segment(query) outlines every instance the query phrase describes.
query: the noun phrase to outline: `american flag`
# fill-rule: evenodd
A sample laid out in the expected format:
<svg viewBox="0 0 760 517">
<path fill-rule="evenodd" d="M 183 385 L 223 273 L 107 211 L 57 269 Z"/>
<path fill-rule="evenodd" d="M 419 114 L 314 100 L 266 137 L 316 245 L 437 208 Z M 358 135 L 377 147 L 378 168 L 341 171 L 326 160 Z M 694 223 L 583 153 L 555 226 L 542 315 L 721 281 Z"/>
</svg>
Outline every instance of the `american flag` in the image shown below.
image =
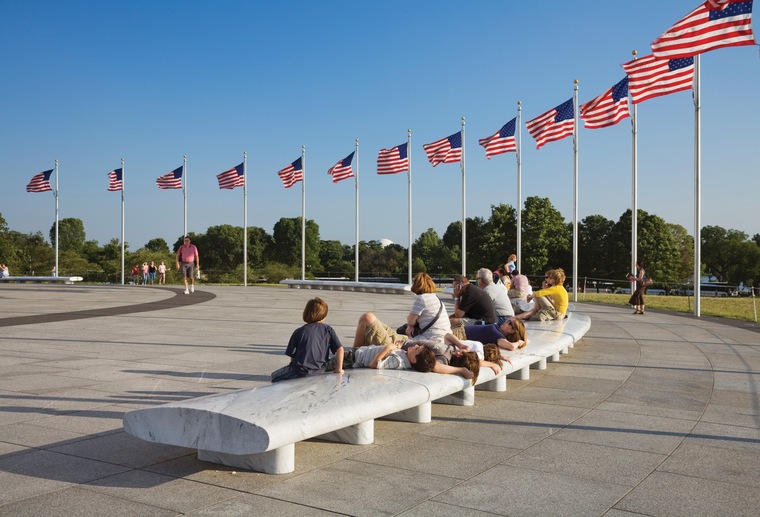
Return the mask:
<svg viewBox="0 0 760 517">
<path fill-rule="evenodd" d="M 537 143 L 537 149 L 550 142 L 562 139 L 573 134 L 574 126 L 574 113 L 573 98 L 561 104 L 541 115 L 531 120 L 526 123 L 526 128 Z"/>
<path fill-rule="evenodd" d="M 440 163 L 453 163 L 460 162 L 462 157 L 462 137 L 461 131 L 452 135 L 429 144 L 422 145 L 430 162 L 434 167 Z"/>
<path fill-rule="evenodd" d="M 183 167 L 179 167 L 171 172 L 157 178 L 156 183 L 159 189 L 178 189 L 182 188 L 182 181 Z"/>
<path fill-rule="evenodd" d="M 653 42 L 651 46 L 654 56 L 658 58 L 683 58 L 724 47 L 750 45 L 754 44 L 754 37 L 752 29 L 752 0 L 708 0 L 678 22 Z"/>
<path fill-rule="evenodd" d="M 277 172 L 283 183 L 285 188 L 289 188 L 298 182 L 303 180 L 303 175 L 302 156 L 288 166 Z"/>
<path fill-rule="evenodd" d="M 628 75 L 631 97 L 634 104 L 656 97 L 692 88 L 694 72 L 694 57 L 673 59 L 660 59 L 651 54 L 642 58 L 633 60 L 622 65 Z"/>
<path fill-rule="evenodd" d="M 405 143 L 390 149 L 383 149 L 379 151 L 377 162 L 377 174 L 393 174 L 408 171 L 409 167 L 408 150 L 408 143 Z"/>
<path fill-rule="evenodd" d="M 328 170 L 328 174 L 333 177 L 332 182 L 336 183 L 340 181 L 354 176 L 351 165 L 355 152 L 354 151 L 344 159 L 336 163 L 333 167 Z"/>
<path fill-rule="evenodd" d="M 220 190 L 221 189 L 233 189 L 239 186 L 244 186 L 245 179 L 244 172 L 244 165 L 242 162 L 241 164 L 217 175 Z"/>
<path fill-rule="evenodd" d="M 503 126 L 498 132 L 491 136 L 479 140 L 479 145 L 485 148 L 488 160 L 492 156 L 509 152 L 516 152 L 516 142 L 515 138 L 516 122 L 516 117 Z"/>
<path fill-rule="evenodd" d="M 50 184 L 50 176 L 54 169 L 51 169 L 34 175 L 26 187 L 26 192 L 44 192 L 53 190 Z"/>
<path fill-rule="evenodd" d="M 621 120 L 630 116 L 628 102 L 628 77 L 626 77 L 601 95 L 585 104 L 580 107 L 580 116 L 584 121 L 584 127 L 588 129 L 595 129 L 607 127 L 617 124 Z"/>
<path fill-rule="evenodd" d="M 123 169 L 119 168 L 112 171 L 108 173 L 109 183 L 107 191 L 111 192 L 123 190 Z"/>
</svg>

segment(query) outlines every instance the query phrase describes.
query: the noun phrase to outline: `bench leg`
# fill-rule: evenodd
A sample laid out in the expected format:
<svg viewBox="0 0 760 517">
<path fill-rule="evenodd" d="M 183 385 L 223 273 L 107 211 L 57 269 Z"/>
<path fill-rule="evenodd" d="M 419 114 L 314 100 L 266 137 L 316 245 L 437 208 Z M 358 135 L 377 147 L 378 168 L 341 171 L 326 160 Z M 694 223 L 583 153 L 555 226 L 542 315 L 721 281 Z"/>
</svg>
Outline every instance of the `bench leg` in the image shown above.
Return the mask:
<svg viewBox="0 0 760 517">
<path fill-rule="evenodd" d="M 434 401 L 436 403 L 453 405 L 464 406 L 471 406 L 475 404 L 475 399 L 474 386 L 469 386 L 469 387 L 459 392 L 442 397 Z"/>
<path fill-rule="evenodd" d="M 432 420 L 432 406 L 431 402 L 426 402 L 419 406 L 384 416 L 383 419 L 416 423 L 430 423 Z"/>
<path fill-rule="evenodd" d="M 526 366 L 509 374 L 508 373 L 508 377 L 515 379 L 522 380 L 529 380 L 530 376 L 530 366 Z"/>
<path fill-rule="evenodd" d="M 374 420 L 369 420 L 351 426 L 318 436 L 317 438 L 328 441 L 358 445 L 366 445 L 374 443 Z"/>
<path fill-rule="evenodd" d="M 559 362 L 560 358 L 560 353 L 558 352 L 554 354 L 547 358 L 549 362 Z"/>
<path fill-rule="evenodd" d="M 547 359 L 545 358 L 541 358 L 540 360 L 535 363 L 531 365 L 532 368 L 540 370 L 546 370 L 547 366 Z"/>
<path fill-rule="evenodd" d="M 565 355 L 569 353 L 569 347 L 566 347 L 559 352 L 564 355 Z"/>
<path fill-rule="evenodd" d="M 493 380 L 474 386 L 476 390 L 488 391 L 499 392 L 503 392 L 507 390 L 507 383 L 506 376 L 503 375 Z"/>
<path fill-rule="evenodd" d="M 247 455 L 236 455 L 198 449 L 198 459 L 200 460 L 253 471 L 271 474 L 285 474 L 293 472 L 295 468 L 295 444 L 289 444 L 282 447 L 267 452 Z"/>
</svg>

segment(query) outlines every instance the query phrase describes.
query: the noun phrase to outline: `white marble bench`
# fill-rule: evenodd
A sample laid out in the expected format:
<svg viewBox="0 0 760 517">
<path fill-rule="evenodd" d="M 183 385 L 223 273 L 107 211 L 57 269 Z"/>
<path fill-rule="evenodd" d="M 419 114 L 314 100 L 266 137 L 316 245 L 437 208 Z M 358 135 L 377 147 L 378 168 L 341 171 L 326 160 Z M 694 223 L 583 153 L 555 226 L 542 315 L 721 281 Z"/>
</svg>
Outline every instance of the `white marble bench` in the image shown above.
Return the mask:
<svg viewBox="0 0 760 517">
<path fill-rule="evenodd" d="M 529 323 L 530 344 L 522 350 L 503 354 L 511 360 L 498 376 L 487 368 L 482 368 L 475 387 L 461 376 L 390 370 L 348 369 L 342 375 L 328 374 L 286 381 L 244 390 L 175 402 L 128 412 L 124 417 L 124 431 L 147 441 L 197 449 L 200 460 L 267 473 L 289 473 L 295 469 L 295 443 L 312 438 L 362 445 L 374 442 L 374 419 L 383 418 L 422 423 L 431 421 L 431 402 L 465 405 L 474 405 L 475 388 L 495 391 L 505 391 L 508 374 L 526 378 L 530 365 L 546 368 L 546 359 L 558 360 L 560 353 L 566 352 L 590 329 L 590 317 L 574 313 L 566 321 Z"/>
<path fill-rule="evenodd" d="M 280 283 L 296 289 L 315 289 L 339 291 L 350 291 L 367 292 L 389 294 L 404 294 L 411 293 L 411 288 L 410 284 L 394 283 L 368 282 L 340 281 L 341 280 L 299 280 L 287 279 L 279 281 Z"/>
<path fill-rule="evenodd" d="M 79 276 L 11 276 L 7 277 L 0 277 L 0 282 L 4 282 L 8 283 L 12 282 L 27 283 L 57 283 L 72 284 L 75 282 L 79 282 L 83 281 L 83 278 Z"/>
</svg>

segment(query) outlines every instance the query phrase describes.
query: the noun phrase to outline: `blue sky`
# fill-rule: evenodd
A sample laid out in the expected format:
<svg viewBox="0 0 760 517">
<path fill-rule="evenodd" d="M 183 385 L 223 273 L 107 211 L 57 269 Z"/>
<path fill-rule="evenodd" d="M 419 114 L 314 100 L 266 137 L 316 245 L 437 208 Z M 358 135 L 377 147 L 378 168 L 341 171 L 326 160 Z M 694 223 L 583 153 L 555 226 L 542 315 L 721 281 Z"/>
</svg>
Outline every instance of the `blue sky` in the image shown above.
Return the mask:
<svg viewBox="0 0 760 517">
<path fill-rule="evenodd" d="M 82 218 L 88 238 L 105 243 L 121 234 L 121 195 L 107 192 L 107 173 L 125 160 L 126 240 L 134 251 L 155 236 L 172 243 L 183 233 L 182 190 L 161 191 L 154 180 L 188 160 L 188 230 L 201 233 L 214 224 L 243 225 L 243 189 L 219 190 L 215 175 L 242 162 L 243 151 L 248 152 L 248 224 L 271 231 L 278 218 L 301 216 L 301 184 L 285 190 L 276 172 L 300 156 L 301 146 L 306 145 L 306 217 L 317 221 L 322 238 L 354 243 L 355 184 L 352 179 L 333 184 L 325 171 L 354 150 L 354 139 L 359 138 L 359 239 L 387 238 L 407 246 L 407 174 L 377 176 L 377 151 L 406 142 L 407 128 L 412 130 L 413 196 L 413 237 L 432 227 L 442 235 L 449 223 L 461 219 L 461 174 L 458 164 L 429 165 L 421 146 L 456 132 L 466 116 L 467 216 L 489 217 L 492 204 L 517 204 L 515 153 L 487 158 L 476 140 L 491 135 L 516 114 L 517 100 L 523 101 L 523 123 L 572 97 L 574 79 L 579 79 L 579 101 L 588 102 L 625 76 L 621 64 L 631 60 L 631 50 L 648 55 L 650 42 L 698 5 L 698 0 L 642 1 L 622 5 L 608 0 L 523 2 L 485 1 L 352 2 L 348 1 L 133 1 L 127 2 L 0 0 L 0 179 L 0 211 L 12 230 L 48 233 L 55 216 L 53 194 L 24 192 L 31 176 L 60 162 L 59 218 Z M 702 225 L 715 225 L 760 234 L 755 210 L 760 184 L 760 95 L 760 56 L 756 45 L 714 51 L 702 56 Z M 639 103 L 639 207 L 694 232 L 694 108 L 689 90 Z M 631 132 L 629 118 L 611 128 L 579 132 L 579 218 L 597 213 L 615 221 L 631 204 Z M 571 137 L 538 149 L 523 127 L 522 195 L 548 197 L 569 223 L 573 216 L 573 153 Z"/>
</svg>

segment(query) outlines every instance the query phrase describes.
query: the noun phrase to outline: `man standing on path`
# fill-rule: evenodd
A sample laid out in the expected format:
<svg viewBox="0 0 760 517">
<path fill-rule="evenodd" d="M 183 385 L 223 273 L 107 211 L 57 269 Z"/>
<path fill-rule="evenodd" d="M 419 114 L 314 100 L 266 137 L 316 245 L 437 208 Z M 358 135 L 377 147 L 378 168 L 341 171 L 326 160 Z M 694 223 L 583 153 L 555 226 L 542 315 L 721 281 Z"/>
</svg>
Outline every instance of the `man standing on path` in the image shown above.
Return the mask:
<svg viewBox="0 0 760 517">
<path fill-rule="evenodd" d="M 181 245 L 177 253 L 176 265 L 183 279 L 185 288 L 184 294 L 188 294 L 194 291 L 194 279 L 193 270 L 194 266 L 199 269 L 199 254 L 196 246 L 190 243 L 190 237 L 184 236 L 184 245 Z M 188 278 L 190 283 L 188 291 Z"/>
</svg>

